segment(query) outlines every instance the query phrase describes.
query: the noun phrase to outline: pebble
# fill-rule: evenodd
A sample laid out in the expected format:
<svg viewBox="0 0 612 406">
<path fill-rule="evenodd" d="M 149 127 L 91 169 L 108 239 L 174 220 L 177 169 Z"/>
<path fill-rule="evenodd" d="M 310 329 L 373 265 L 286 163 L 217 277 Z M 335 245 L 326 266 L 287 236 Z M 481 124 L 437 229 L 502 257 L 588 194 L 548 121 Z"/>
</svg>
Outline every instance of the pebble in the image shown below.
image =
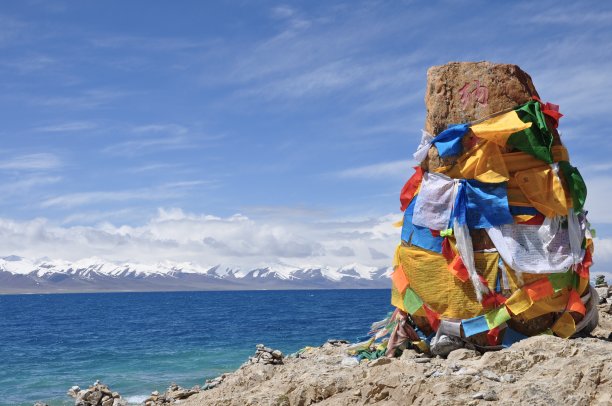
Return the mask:
<svg viewBox="0 0 612 406">
<path fill-rule="evenodd" d="M 427 358 L 415 358 L 414 361 L 416 363 L 427 363 L 431 362 L 431 359 Z"/>
<path fill-rule="evenodd" d="M 483 377 L 493 381 L 500 382 L 501 380 L 501 378 L 495 373 L 489 370 L 483 370 L 481 373 Z"/>
<path fill-rule="evenodd" d="M 488 401 L 495 401 L 499 399 L 499 398 L 496 392 L 491 390 L 490 391 L 486 391 L 483 396 L 483 400 Z"/>
<path fill-rule="evenodd" d="M 509 374 L 506 374 L 502 375 L 501 379 L 501 383 L 502 382 L 512 383 L 516 381 L 515 375 L 507 373 Z"/>
<path fill-rule="evenodd" d="M 359 365 L 360 362 L 359 361 L 356 357 L 344 357 L 341 362 L 341 365 L 349 367 L 353 367 Z"/>
<path fill-rule="evenodd" d="M 479 374 L 479 371 L 473 368 L 466 367 L 462 367 L 457 371 L 453 374 L 458 375 L 465 375 L 474 376 Z"/>
</svg>

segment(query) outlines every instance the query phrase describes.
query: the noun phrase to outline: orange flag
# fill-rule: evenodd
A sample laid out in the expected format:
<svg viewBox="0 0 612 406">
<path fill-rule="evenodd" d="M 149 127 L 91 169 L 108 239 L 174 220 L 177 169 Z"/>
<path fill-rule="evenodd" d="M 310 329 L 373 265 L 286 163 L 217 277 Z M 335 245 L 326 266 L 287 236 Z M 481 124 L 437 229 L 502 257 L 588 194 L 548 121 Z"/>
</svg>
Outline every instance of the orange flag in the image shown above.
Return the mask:
<svg viewBox="0 0 612 406">
<path fill-rule="evenodd" d="M 397 266 L 395 270 L 392 274 L 392 279 L 393 283 L 399 292 L 402 293 L 405 291 L 409 284 L 408 278 L 403 270 L 402 266 L 401 264 Z"/>
<path fill-rule="evenodd" d="M 553 287 L 548 278 L 544 278 L 525 286 L 524 288 L 531 300 L 536 301 L 542 298 L 547 297 L 553 295 L 554 291 Z"/>
<path fill-rule="evenodd" d="M 566 309 L 568 311 L 580 313 L 584 316 L 586 313 L 586 308 L 581 299 L 579 294 L 572 288 L 569 292 L 569 297 Z"/>
</svg>

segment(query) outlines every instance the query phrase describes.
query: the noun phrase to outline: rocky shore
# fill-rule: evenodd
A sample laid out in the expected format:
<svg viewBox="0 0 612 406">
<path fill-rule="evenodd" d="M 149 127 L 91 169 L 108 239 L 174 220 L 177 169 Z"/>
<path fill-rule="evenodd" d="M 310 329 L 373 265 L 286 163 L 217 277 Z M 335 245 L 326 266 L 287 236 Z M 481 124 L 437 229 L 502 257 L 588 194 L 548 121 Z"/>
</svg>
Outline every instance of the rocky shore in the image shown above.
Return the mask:
<svg viewBox="0 0 612 406">
<path fill-rule="evenodd" d="M 257 345 L 255 353 L 237 370 L 207 381 L 202 385 L 187 389 L 173 383 L 165 393 L 154 392 L 144 401 L 145 406 L 177 404 L 188 406 L 222 405 L 226 406 L 261 405 L 285 406 L 318 404 L 325 405 L 363 405 L 368 404 L 391 405 L 405 404 L 424 405 L 476 405 L 509 403 L 524 405 L 612 405 L 612 287 L 600 285 L 599 326 L 588 336 L 568 340 L 546 335 L 542 335 L 523 340 L 504 350 L 484 353 L 465 348 L 452 351 L 447 358 L 435 357 L 406 349 L 400 358 L 381 357 L 370 361 L 357 359 L 346 354 L 350 344 L 342 340 L 331 340 L 319 347 L 310 347 L 289 356 L 261 344 Z M 105 385 L 97 383 L 85 390 L 74 387 L 68 392 L 79 406 L 123 406 L 125 401 Z"/>
<path fill-rule="evenodd" d="M 473 405 L 496 404 L 545 405 L 612 405 L 612 288 L 600 286 L 600 325 L 589 336 L 568 340 L 546 335 L 533 337 L 522 341 L 507 349 L 482 354 L 468 349 L 454 350 L 447 358 L 431 357 L 407 349 L 400 358 L 379 358 L 372 361 L 358 361 L 347 355 L 348 343 L 340 341 L 329 342 L 320 347 L 307 349 L 295 356 L 284 357 L 282 363 L 274 364 L 249 361 L 228 376 L 216 387 L 193 395 L 180 404 L 191 406 L 224 405 L 269 405 L 284 406 L 320 404 L 325 405 L 362 405 L 369 404 L 392 405 L 408 404 L 421 405 Z"/>
</svg>

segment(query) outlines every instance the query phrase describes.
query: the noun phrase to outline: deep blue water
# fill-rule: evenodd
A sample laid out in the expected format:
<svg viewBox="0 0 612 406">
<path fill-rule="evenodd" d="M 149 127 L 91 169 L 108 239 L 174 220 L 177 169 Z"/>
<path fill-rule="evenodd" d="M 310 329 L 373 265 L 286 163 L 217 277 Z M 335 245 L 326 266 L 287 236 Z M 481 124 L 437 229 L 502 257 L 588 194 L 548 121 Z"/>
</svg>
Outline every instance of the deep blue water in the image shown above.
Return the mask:
<svg viewBox="0 0 612 406">
<path fill-rule="evenodd" d="M 155 390 L 163 391 L 172 381 L 189 388 L 221 373 L 235 369 L 253 353 L 255 345 L 260 342 L 289 354 L 308 345 L 319 345 L 329 338 L 343 338 L 353 341 L 367 332 L 371 323 L 384 317 L 390 309 L 390 290 L 320 290 L 314 291 L 183 292 L 153 293 L 108 293 L 86 294 L 20 295 L 0 296 L 0 405 L 31 405 L 39 399 L 53 405 L 73 404 L 64 392 L 74 384 L 84 387 L 99 379 L 124 396 L 135 400 Z"/>
</svg>

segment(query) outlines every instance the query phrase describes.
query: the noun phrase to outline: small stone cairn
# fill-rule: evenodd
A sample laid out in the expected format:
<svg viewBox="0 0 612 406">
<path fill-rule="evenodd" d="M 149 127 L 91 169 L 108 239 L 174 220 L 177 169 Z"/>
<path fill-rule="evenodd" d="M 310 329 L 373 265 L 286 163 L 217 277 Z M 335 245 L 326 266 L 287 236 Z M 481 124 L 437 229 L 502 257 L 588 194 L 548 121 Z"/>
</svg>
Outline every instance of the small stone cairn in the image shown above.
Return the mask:
<svg viewBox="0 0 612 406">
<path fill-rule="evenodd" d="M 265 365 L 278 365 L 283 364 L 284 354 L 279 350 L 275 350 L 265 346 L 264 344 L 257 344 L 256 348 L 256 352 L 254 356 L 249 357 L 247 364 L 256 364 L 261 363 Z"/>
<path fill-rule="evenodd" d="M 605 275 L 598 275 L 595 279 L 595 290 L 597 291 L 599 298 L 599 305 L 603 305 L 612 303 L 612 286 L 609 286 L 605 279 Z"/>
<path fill-rule="evenodd" d="M 83 391 L 79 386 L 73 386 L 68 390 L 67 394 L 75 399 L 75 406 L 127 406 L 128 404 L 120 395 L 118 392 L 114 392 L 106 385 L 96 381 L 93 385 Z"/>
</svg>

